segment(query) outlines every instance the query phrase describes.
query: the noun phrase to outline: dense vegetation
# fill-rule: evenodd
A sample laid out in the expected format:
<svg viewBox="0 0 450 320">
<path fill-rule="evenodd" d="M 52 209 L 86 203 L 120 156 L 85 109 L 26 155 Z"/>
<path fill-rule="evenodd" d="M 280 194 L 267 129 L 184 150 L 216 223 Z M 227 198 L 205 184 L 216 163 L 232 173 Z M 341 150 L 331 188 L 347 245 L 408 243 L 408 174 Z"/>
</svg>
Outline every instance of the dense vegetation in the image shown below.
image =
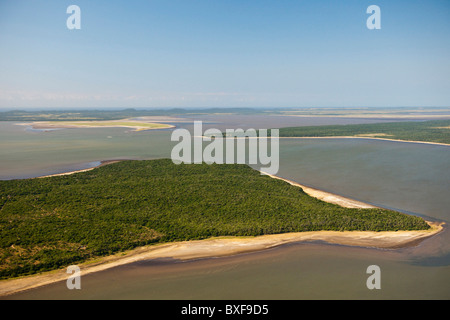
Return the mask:
<svg viewBox="0 0 450 320">
<path fill-rule="evenodd" d="M 176 165 L 167 159 L 143 161 L 123 161 L 73 175 L 21 180 L 0 181 L 0 278 L 6 278 L 49 270 L 84 261 L 89 258 L 106 255 L 150 243 L 205 238 L 216 236 L 253 236 L 265 234 L 318 230 L 405 230 L 428 229 L 428 225 L 421 218 L 383 209 L 350 209 L 323 202 L 307 195 L 299 188 L 280 180 L 265 176 L 245 165 Z"/>
<path fill-rule="evenodd" d="M 247 114 L 263 113 L 263 111 L 249 108 L 225 108 L 185 109 L 179 108 L 163 109 L 138 110 L 131 108 L 120 110 L 64 110 L 36 111 L 14 110 L 0 112 L 0 121 L 82 121 L 105 120 L 120 120 L 125 118 L 129 118 L 147 116 L 182 116 L 204 114 L 224 113 Z"/>
<path fill-rule="evenodd" d="M 400 122 L 365 124 L 340 125 L 312 126 L 281 128 L 279 132 L 281 137 L 315 137 L 338 136 L 371 135 L 375 137 L 413 141 L 436 142 L 450 144 L 450 120 L 429 120 L 431 121 Z"/>
</svg>

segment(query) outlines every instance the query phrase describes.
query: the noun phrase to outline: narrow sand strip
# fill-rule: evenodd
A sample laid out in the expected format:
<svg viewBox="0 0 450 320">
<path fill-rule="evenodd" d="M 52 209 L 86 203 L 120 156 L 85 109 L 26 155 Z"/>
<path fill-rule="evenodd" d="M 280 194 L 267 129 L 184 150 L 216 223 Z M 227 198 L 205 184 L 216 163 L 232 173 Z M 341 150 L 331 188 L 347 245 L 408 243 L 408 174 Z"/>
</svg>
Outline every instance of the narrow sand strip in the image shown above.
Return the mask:
<svg viewBox="0 0 450 320">
<path fill-rule="evenodd" d="M 424 144 L 437 145 L 446 146 L 450 146 L 450 144 L 434 142 L 419 141 L 411 140 L 390 139 L 388 138 L 378 138 L 366 135 L 365 136 L 359 135 L 355 135 L 357 136 L 335 136 L 313 137 L 278 137 L 281 139 L 363 139 L 378 140 L 385 141 L 400 142 L 411 143 Z"/>
<path fill-rule="evenodd" d="M 218 257 L 262 250 L 290 243 L 302 241 L 324 241 L 328 243 L 355 246 L 386 248 L 396 248 L 410 245 L 434 235 L 443 229 L 443 225 L 429 222 L 431 229 L 424 231 L 373 232 L 361 231 L 320 231 L 267 235 L 252 237 L 225 237 L 154 245 L 137 248 L 126 253 L 122 253 L 96 260 L 96 261 L 80 265 L 82 275 L 88 274 L 139 261 L 161 258 L 168 258 L 184 260 L 213 257 Z M 0 296 L 7 295 L 61 281 L 66 281 L 70 275 L 64 269 L 38 275 L 9 280 L 0 281 Z"/>
<path fill-rule="evenodd" d="M 377 140 L 395 142 L 411 143 L 436 145 L 445 146 L 450 146 L 450 144 L 445 143 L 433 142 L 421 141 L 409 140 L 405 140 L 385 138 L 375 137 L 371 134 L 365 134 L 367 135 L 344 136 L 333 136 L 313 137 L 305 136 L 301 137 L 293 136 L 292 137 L 286 136 L 280 136 L 276 139 L 362 139 Z M 236 136 L 238 137 L 223 137 L 223 139 L 259 139 L 259 137 L 252 137 L 246 136 L 242 137 Z M 205 138 L 209 139 L 212 137 L 206 136 L 193 136 L 193 138 L 201 138 L 205 139 Z M 267 138 L 268 139 L 272 138 L 269 135 Z M 379 135 L 385 135 L 384 133 Z"/>
<path fill-rule="evenodd" d="M 91 171 L 102 166 L 118 162 L 124 160 L 107 160 L 105 161 L 101 161 L 101 163 L 100 165 L 85 169 L 78 170 L 67 172 L 57 174 L 53 174 L 44 176 L 40 176 L 36 178 L 44 178 L 53 177 L 70 175 L 78 173 Z"/>
<path fill-rule="evenodd" d="M 295 186 L 302 188 L 304 192 L 311 196 L 326 202 L 336 204 L 348 208 L 362 208 L 366 209 L 373 208 L 377 208 L 377 207 L 366 203 L 344 197 L 327 192 L 317 189 L 305 186 L 295 182 L 276 176 L 272 175 L 262 172 L 264 174 L 276 179 L 279 179 L 287 182 Z"/>
</svg>

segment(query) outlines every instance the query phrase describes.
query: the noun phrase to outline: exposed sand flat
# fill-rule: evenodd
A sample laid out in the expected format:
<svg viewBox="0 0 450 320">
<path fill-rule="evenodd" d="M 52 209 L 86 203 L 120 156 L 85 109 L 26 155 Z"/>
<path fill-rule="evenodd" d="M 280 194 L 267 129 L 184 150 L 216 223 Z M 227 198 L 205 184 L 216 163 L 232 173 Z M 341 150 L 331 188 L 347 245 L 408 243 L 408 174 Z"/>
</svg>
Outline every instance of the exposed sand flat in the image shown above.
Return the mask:
<svg viewBox="0 0 450 320">
<path fill-rule="evenodd" d="M 29 123 L 18 123 L 18 125 L 24 125 L 31 126 L 35 129 L 48 129 L 89 128 L 106 128 L 121 127 L 133 129 L 136 131 L 150 130 L 171 128 L 175 127 L 173 125 L 160 123 L 152 122 L 130 119 L 121 119 L 123 120 L 91 121 L 41 121 Z"/>
<path fill-rule="evenodd" d="M 254 237 L 227 237 L 202 240 L 177 242 L 143 247 L 138 248 L 125 253 L 118 254 L 80 265 L 82 276 L 91 273 L 139 261 L 161 258 L 169 258 L 183 260 L 225 256 L 271 248 L 285 244 L 302 241 L 324 241 L 329 243 L 356 246 L 384 248 L 395 248 L 407 246 L 429 237 L 443 230 L 443 225 L 429 222 L 433 229 L 422 231 L 373 232 L 363 231 L 321 231 L 266 235 Z M 9 280 L 0 281 L 0 296 L 10 294 L 60 281 L 66 281 L 70 275 L 64 269 L 39 275 Z"/>
</svg>

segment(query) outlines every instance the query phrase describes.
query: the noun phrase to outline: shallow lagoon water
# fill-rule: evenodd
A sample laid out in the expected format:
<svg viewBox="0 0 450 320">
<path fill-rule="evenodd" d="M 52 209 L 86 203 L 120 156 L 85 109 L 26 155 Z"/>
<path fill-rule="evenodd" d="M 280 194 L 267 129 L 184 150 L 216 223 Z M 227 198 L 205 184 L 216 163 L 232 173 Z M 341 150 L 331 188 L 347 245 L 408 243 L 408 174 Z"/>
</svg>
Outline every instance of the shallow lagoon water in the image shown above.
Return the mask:
<svg viewBox="0 0 450 320">
<path fill-rule="evenodd" d="M 314 243 L 292 244 L 264 251 L 220 258 L 203 259 L 188 262 L 166 261 L 145 261 L 82 277 L 82 290 L 76 291 L 67 290 L 64 281 L 8 297 L 14 299 L 450 299 L 450 235 L 447 228 L 443 232 L 413 247 L 391 250 L 385 250 Z M 300 183 L 384 207 L 422 216 L 428 219 L 448 222 L 450 218 L 450 147 L 363 139 L 280 139 L 280 168 L 278 175 Z M 0 123 L 0 179 L 23 178 L 85 168 L 100 160 L 123 159 L 149 159 L 171 156 L 170 130 L 133 132 L 118 128 L 61 130 L 48 132 L 31 132 L 10 123 Z M 366 268 L 373 263 L 381 267 L 381 290 L 368 290 Z M 258 128 L 258 122 L 253 127 Z"/>
</svg>

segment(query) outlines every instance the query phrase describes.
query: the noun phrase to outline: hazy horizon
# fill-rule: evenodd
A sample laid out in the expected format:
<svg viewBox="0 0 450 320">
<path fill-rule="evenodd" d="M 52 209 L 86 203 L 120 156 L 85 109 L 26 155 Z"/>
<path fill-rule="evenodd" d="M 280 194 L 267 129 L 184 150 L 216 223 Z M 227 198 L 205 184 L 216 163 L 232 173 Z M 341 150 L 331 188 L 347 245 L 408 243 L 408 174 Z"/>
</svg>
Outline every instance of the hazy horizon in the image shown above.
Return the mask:
<svg viewBox="0 0 450 320">
<path fill-rule="evenodd" d="M 13 108 L 4 108 L 0 107 L 0 112 L 14 112 L 23 111 L 27 112 L 54 111 L 62 112 L 75 111 L 145 111 L 161 111 L 184 110 L 235 110 L 239 109 L 244 110 L 244 109 L 253 110 L 271 110 L 275 111 L 280 110 L 295 110 L 299 109 L 322 110 L 332 109 L 333 110 L 390 110 L 390 111 L 403 109 L 416 110 L 439 109 L 450 110 L 450 106 L 348 106 L 340 107 L 336 106 L 322 107 L 309 106 L 295 107 L 273 107 L 255 106 L 251 107 L 245 106 L 240 107 L 226 106 L 221 107 L 207 106 L 175 106 L 157 107 L 159 106 L 151 107 L 109 107 L 106 106 L 102 107 L 98 107 L 94 108 L 90 107 L 59 107 L 35 107 Z"/>
</svg>

